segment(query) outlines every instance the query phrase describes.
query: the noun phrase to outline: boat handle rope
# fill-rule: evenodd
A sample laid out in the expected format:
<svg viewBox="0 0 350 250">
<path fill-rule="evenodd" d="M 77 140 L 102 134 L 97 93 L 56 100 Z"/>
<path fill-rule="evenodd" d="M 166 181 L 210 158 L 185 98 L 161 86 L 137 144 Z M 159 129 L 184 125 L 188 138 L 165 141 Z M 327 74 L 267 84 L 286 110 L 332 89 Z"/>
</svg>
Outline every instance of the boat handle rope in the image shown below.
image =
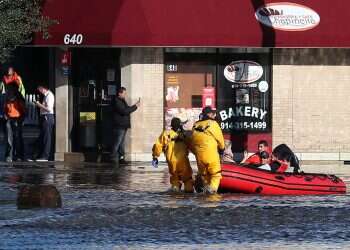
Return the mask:
<svg viewBox="0 0 350 250">
<path fill-rule="evenodd" d="M 337 176 L 333 175 L 329 175 L 329 179 L 333 182 L 335 183 L 339 183 L 339 179 L 340 180 Z"/>
<path fill-rule="evenodd" d="M 274 177 L 278 180 L 285 180 L 285 178 L 283 176 L 279 175 L 278 175 Z"/>
</svg>

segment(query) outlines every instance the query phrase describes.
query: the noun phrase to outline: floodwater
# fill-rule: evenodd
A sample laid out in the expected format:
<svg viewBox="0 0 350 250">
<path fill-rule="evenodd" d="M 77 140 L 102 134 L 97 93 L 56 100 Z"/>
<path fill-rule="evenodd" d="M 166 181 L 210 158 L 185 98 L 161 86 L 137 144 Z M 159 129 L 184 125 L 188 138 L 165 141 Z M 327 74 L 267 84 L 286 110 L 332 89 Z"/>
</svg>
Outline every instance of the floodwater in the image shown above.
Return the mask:
<svg viewBox="0 0 350 250">
<path fill-rule="evenodd" d="M 313 249 L 350 249 L 350 195 L 304 196 L 264 196 L 229 194 L 220 195 L 180 194 L 167 193 L 168 185 L 168 175 L 166 169 L 154 171 L 149 167 L 114 169 L 106 167 L 91 167 L 59 170 L 45 166 L 0 166 L 0 249 Z M 62 209 L 37 209 L 17 210 L 16 205 L 17 188 L 24 183 L 44 183 L 56 185 L 62 197 Z M 343 173 L 339 176 L 348 181 L 349 177 Z"/>
</svg>

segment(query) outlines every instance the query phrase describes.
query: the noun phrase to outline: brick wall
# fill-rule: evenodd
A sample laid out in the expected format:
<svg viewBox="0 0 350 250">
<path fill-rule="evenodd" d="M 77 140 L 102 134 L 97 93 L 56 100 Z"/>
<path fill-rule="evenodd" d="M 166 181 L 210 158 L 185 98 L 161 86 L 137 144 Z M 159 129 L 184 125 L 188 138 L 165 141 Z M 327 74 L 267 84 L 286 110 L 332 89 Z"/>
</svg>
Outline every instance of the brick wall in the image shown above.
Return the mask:
<svg viewBox="0 0 350 250">
<path fill-rule="evenodd" d="M 153 143 L 163 128 L 163 85 L 164 70 L 163 57 L 163 48 L 124 48 L 121 54 L 121 81 L 128 91 L 128 100 L 129 104 L 135 103 L 140 96 L 141 98 L 141 107 L 131 115 L 131 120 L 132 126 L 127 135 L 126 142 L 127 158 L 134 161 L 151 160 L 151 151 Z"/>
<path fill-rule="evenodd" d="M 273 144 L 286 143 L 292 147 L 303 160 L 342 160 L 349 159 L 350 143 L 350 49 L 274 49 L 273 54 Z"/>
</svg>

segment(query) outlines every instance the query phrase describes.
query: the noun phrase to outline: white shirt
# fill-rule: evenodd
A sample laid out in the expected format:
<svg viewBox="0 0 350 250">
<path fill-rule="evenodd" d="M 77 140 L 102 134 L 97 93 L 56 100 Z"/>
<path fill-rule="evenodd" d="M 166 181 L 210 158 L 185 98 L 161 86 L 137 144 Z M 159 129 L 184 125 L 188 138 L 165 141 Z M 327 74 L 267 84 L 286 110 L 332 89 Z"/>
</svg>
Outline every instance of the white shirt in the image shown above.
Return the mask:
<svg viewBox="0 0 350 250">
<path fill-rule="evenodd" d="M 54 105 L 55 99 L 53 94 L 49 89 L 44 96 L 42 104 L 43 105 L 50 111 L 48 111 L 42 108 L 40 108 L 40 115 L 53 114 L 54 114 Z"/>
</svg>

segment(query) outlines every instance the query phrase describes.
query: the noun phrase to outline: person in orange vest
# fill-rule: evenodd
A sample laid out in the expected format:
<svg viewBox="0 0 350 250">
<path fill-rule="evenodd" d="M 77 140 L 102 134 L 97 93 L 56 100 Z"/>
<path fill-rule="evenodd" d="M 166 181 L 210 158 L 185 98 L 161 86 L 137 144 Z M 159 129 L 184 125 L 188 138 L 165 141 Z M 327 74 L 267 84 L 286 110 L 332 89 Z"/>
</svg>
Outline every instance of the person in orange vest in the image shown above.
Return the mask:
<svg viewBox="0 0 350 250">
<path fill-rule="evenodd" d="M 6 93 L 8 90 L 9 89 L 14 88 L 21 94 L 20 96 L 24 101 L 25 95 L 25 90 L 24 85 L 22 81 L 22 79 L 19 75 L 14 69 L 13 67 L 9 67 L 6 74 L 3 77 L 0 88 L 2 92 Z"/>
<path fill-rule="evenodd" d="M 241 164 L 248 165 L 259 165 L 263 164 L 262 152 L 269 152 L 269 149 L 267 141 L 263 140 L 260 140 L 258 143 L 258 151 L 252 155 L 250 156 L 248 156 L 248 154 L 245 150 L 245 155 L 242 161 L 241 160 Z M 266 155 L 265 153 L 264 156 Z"/>
<path fill-rule="evenodd" d="M 13 67 L 9 67 L 6 74 L 4 75 L 0 84 L 0 92 L 4 95 L 3 111 L 3 115 L 5 126 L 5 133 L 7 141 L 5 156 L 7 162 L 12 162 L 13 160 L 22 161 L 24 155 L 23 148 L 24 148 L 23 144 L 22 127 L 25 114 L 25 89 L 21 78 L 16 72 Z"/>
<path fill-rule="evenodd" d="M 157 168 L 158 164 L 158 158 L 162 152 L 165 154 L 169 172 L 170 176 L 171 191 L 179 192 L 181 189 L 182 184 L 184 184 L 184 191 L 190 193 L 194 192 L 193 186 L 192 169 L 188 157 L 189 151 L 186 144 L 186 140 L 180 119 L 175 116 L 171 121 L 171 129 L 163 131 L 153 146 L 152 150 L 152 154 L 153 158 L 152 165 Z"/>
</svg>

